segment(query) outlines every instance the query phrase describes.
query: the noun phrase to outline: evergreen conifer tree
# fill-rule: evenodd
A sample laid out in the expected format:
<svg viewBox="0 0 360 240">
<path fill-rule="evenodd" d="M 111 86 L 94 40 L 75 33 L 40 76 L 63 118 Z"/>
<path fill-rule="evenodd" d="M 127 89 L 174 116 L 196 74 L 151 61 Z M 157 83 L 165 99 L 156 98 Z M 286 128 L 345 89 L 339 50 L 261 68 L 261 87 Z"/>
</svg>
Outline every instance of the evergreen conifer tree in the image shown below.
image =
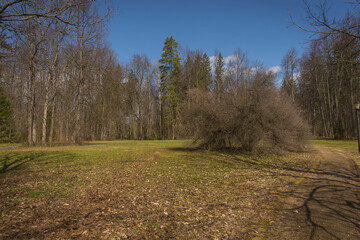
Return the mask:
<svg viewBox="0 0 360 240">
<path fill-rule="evenodd" d="M 10 103 L 5 95 L 5 94 L 1 86 L 0 87 L 0 143 L 9 142 L 11 142 L 15 140 L 15 133 L 14 124 L 12 116 L 12 108 Z"/>
<path fill-rule="evenodd" d="M 206 53 L 204 53 L 202 57 L 201 65 L 201 69 L 200 84 L 199 84 L 200 89 L 207 91 L 210 90 L 212 82 L 211 77 L 211 65 L 210 60 Z"/>
<path fill-rule="evenodd" d="M 224 61 L 222 56 L 221 53 L 219 53 L 216 59 L 215 74 L 215 89 L 218 94 L 222 92 L 223 92 L 224 88 L 223 80 L 224 66 Z"/>
<path fill-rule="evenodd" d="M 159 61 L 160 65 L 159 67 L 160 71 L 160 83 L 161 101 L 162 133 L 163 137 L 168 138 L 171 136 L 172 140 L 176 138 L 177 119 L 178 118 L 181 89 L 180 83 L 181 69 L 180 59 L 178 51 L 178 44 L 172 36 L 166 38 L 163 49 L 162 57 Z"/>
</svg>

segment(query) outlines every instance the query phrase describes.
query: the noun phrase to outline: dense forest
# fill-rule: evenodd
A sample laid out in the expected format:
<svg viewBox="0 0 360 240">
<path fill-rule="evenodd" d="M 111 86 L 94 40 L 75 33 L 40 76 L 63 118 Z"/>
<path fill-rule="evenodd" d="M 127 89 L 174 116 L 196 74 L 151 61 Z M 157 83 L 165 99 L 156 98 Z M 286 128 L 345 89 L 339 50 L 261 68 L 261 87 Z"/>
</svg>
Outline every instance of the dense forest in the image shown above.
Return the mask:
<svg viewBox="0 0 360 240">
<path fill-rule="evenodd" d="M 1 115 L 0 141 L 24 141 L 29 145 L 40 144 L 46 145 L 56 142 L 69 142 L 78 143 L 84 140 L 133 139 L 174 139 L 192 137 L 203 139 L 208 146 L 226 146 L 239 143 L 247 150 L 252 150 L 257 143 L 264 139 L 284 145 L 296 138 L 304 138 L 306 128 L 295 111 L 300 112 L 311 127 L 313 135 L 341 139 L 354 137 L 356 132 L 354 102 L 360 98 L 359 59 L 360 51 L 358 26 L 359 15 L 350 15 L 336 23 L 336 27 L 330 31 L 319 31 L 309 45 L 307 52 L 302 56 L 298 56 L 295 49 L 290 49 L 282 60 L 282 86 L 276 86 L 275 80 L 278 76 L 260 64 L 253 64 L 242 49 L 236 49 L 230 61 L 225 61 L 220 51 L 216 50 L 212 58 L 201 50 L 182 49 L 173 37 L 166 37 L 160 61 L 153 62 L 144 54 L 134 54 L 129 62 L 121 63 L 104 37 L 107 21 L 113 12 L 111 6 L 105 11 L 99 11 L 95 1 L 60 1 L 32 0 L 28 1 L 1 1 L 0 12 L 0 23 L 2 31 L 0 37 L 1 56 L 0 77 L 0 107 Z"/>
<path fill-rule="evenodd" d="M 333 137 L 337 139 L 352 138 L 356 136 L 356 118 L 354 104 L 360 97 L 359 60 L 360 52 L 359 38 L 355 38 L 348 35 L 339 33 L 334 35 L 322 36 L 312 41 L 307 52 L 299 59 L 296 59 L 294 67 L 298 67 L 300 74 L 296 84 L 298 95 L 298 103 L 304 111 L 304 115 L 312 127 L 314 135 L 318 136 Z M 355 21 L 355 19 L 347 19 L 344 23 L 345 25 L 349 21 Z"/>
</svg>

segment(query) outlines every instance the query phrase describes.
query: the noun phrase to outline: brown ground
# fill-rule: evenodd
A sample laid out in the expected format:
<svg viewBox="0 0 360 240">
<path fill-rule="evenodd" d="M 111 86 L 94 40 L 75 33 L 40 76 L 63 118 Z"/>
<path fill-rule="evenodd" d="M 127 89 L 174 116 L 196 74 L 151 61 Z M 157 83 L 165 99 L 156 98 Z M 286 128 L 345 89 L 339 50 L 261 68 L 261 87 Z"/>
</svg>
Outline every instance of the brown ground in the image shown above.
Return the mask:
<svg viewBox="0 0 360 240">
<path fill-rule="evenodd" d="M 23 147 L 12 149 L 0 148 L 0 239 L 165 239 L 264 239 L 273 215 L 279 204 L 280 200 L 289 195 L 303 175 L 320 159 L 316 152 L 290 153 L 282 156 L 274 155 L 263 156 L 203 151 L 185 147 L 186 141 L 111 141 L 109 142 L 93 142 L 80 146 L 36 147 L 29 148 Z"/>
<path fill-rule="evenodd" d="M 178 141 L 115 141 L 113 142 L 94 142 L 79 146 L 65 146 L 50 148 L 32 148 L 0 149 L 0 240 L 5 239 L 255 239 L 360 239 L 360 186 L 359 171 L 348 152 L 340 152 L 334 148 L 319 148 L 298 153 L 290 153 L 282 156 L 272 155 L 265 156 L 200 151 L 190 148 L 183 147 L 186 142 Z"/>
<path fill-rule="evenodd" d="M 317 147 L 317 150 L 323 155 L 319 165 L 309 172 L 303 181 L 285 201 L 272 224 L 268 238 L 271 239 L 322 239 L 326 240 L 335 239 L 346 239 L 353 240 L 360 239 L 360 171 L 350 156 L 343 152 L 331 148 Z"/>
</svg>

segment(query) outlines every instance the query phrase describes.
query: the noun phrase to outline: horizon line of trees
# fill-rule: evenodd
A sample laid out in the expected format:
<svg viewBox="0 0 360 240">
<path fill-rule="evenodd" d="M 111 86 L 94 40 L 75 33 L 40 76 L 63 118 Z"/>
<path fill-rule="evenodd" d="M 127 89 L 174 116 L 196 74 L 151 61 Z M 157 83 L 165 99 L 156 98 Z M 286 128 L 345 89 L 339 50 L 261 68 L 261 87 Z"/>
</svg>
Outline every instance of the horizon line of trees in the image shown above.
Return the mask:
<svg viewBox="0 0 360 240">
<path fill-rule="evenodd" d="M 284 144 L 277 132 L 290 133 L 292 141 L 300 136 L 299 129 L 292 133 L 290 128 L 282 128 L 277 119 L 287 120 L 281 114 L 296 122 L 300 122 L 298 114 L 292 112 L 288 114 L 279 110 L 276 120 L 269 115 L 249 114 L 253 111 L 264 110 L 257 105 L 264 102 L 258 100 L 262 93 L 269 99 L 273 98 L 274 105 L 268 105 L 272 109 L 299 109 L 311 127 L 313 135 L 342 139 L 355 137 L 356 131 L 354 101 L 360 98 L 359 63 L 359 29 L 350 27 L 359 22 L 359 16 L 352 15 L 341 21 L 344 29 L 351 29 L 352 35 L 342 32 L 322 33 L 312 41 L 307 52 L 300 59 L 293 48 L 288 51 L 282 61 L 282 85 L 279 90 L 274 83 L 276 76 L 259 64 L 251 64 L 244 51 L 236 49 L 230 61 L 226 63 L 221 53 L 216 50 L 213 64 L 203 50 L 181 50 L 173 37 L 166 38 L 160 60 L 154 63 L 144 54 L 134 54 L 128 63 L 120 63 L 104 38 L 106 21 L 111 13 L 100 14 L 94 1 L 84 1 L 66 8 L 62 7 L 66 0 L 33 0 L 29 1 L 15 1 L 10 10 L 4 11 L 10 16 L 22 16 L 21 19 L 3 19 L 0 11 L 0 26 L 4 30 L 0 38 L 0 100 L 0 111 L 6 112 L 0 123 L 0 142 L 16 140 L 25 142 L 29 145 L 39 144 L 46 145 L 61 142 L 79 143 L 84 140 L 136 139 L 175 139 L 191 137 L 212 136 L 208 142 L 208 146 L 224 147 L 240 143 L 250 150 L 263 139 Z M 191 125 L 202 127 L 197 119 L 212 119 L 215 133 L 197 132 Z M 241 115 L 246 113 L 250 116 L 261 116 L 269 122 L 275 123 L 281 128 L 273 129 L 265 122 L 259 122 L 257 129 L 251 128 L 252 121 Z M 201 118 L 192 111 L 202 110 L 200 106 L 210 107 Z M 231 138 L 232 131 L 248 141 L 242 143 L 238 137 Z M 240 133 L 252 130 L 255 138 Z M 236 120 L 241 118 L 248 124 L 237 125 Z M 226 106 L 235 109 L 242 109 L 241 112 L 229 110 Z M 220 112 L 213 114 L 211 106 Z M 293 126 L 293 122 L 288 122 L 287 126 Z M 291 105 L 281 104 L 283 100 Z M 224 138 L 213 137 L 218 134 Z M 307 131 L 304 125 L 301 131 Z"/>
<path fill-rule="evenodd" d="M 317 136 L 338 139 L 352 139 L 357 138 L 357 132 L 356 111 L 354 106 L 355 102 L 360 100 L 360 30 L 359 26 L 360 16 L 359 12 L 348 13 L 345 18 L 333 23 L 328 22 L 327 14 L 324 8 L 320 8 L 317 14 L 312 9 L 308 8 L 310 23 L 317 23 L 317 29 L 310 31 L 317 34 L 310 42 L 307 50 L 300 58 L 294 48 L 289 49 L 282 61 L 283 76 L 282 89 L 287 95 L 291 97 L 292 101 L 302 109 L 303 115 L 311 127 L 313 136 Z"/>
</svg>

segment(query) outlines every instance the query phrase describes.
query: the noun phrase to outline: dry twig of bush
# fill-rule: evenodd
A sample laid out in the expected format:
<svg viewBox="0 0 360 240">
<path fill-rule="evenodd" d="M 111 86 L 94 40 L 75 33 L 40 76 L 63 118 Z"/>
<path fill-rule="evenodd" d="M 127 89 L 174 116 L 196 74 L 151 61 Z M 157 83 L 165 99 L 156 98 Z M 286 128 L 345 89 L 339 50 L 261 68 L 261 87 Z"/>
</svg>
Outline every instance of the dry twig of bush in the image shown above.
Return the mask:
<svg viewBox="0 0 360 240">
<path fill-rule="evenodd" d="M 189 98 L 186 104 L 183 105 L 183 120 L 189 132 L 195 141 L 201 141 L 201 146 L 206 149 L 217 150 L 228 148 L 235 149 L 240 149 L 244 151 L 255 151 L 261 149 L 296 151 L 300 149 L 308 138 L 309 134 L 308 128 L 301 118 L 298 109 L 292 104 L 290 100 L 280 94 L 279 90 L 274 86 L 273 81 L 274 77 L 271 73 L 261 72 L 257 72 L 247 82 L 243 82 L 243 86 L 230 87 L 222 92 L 212 92 L 193 89 L 189 91 Z"/>
</svg>

